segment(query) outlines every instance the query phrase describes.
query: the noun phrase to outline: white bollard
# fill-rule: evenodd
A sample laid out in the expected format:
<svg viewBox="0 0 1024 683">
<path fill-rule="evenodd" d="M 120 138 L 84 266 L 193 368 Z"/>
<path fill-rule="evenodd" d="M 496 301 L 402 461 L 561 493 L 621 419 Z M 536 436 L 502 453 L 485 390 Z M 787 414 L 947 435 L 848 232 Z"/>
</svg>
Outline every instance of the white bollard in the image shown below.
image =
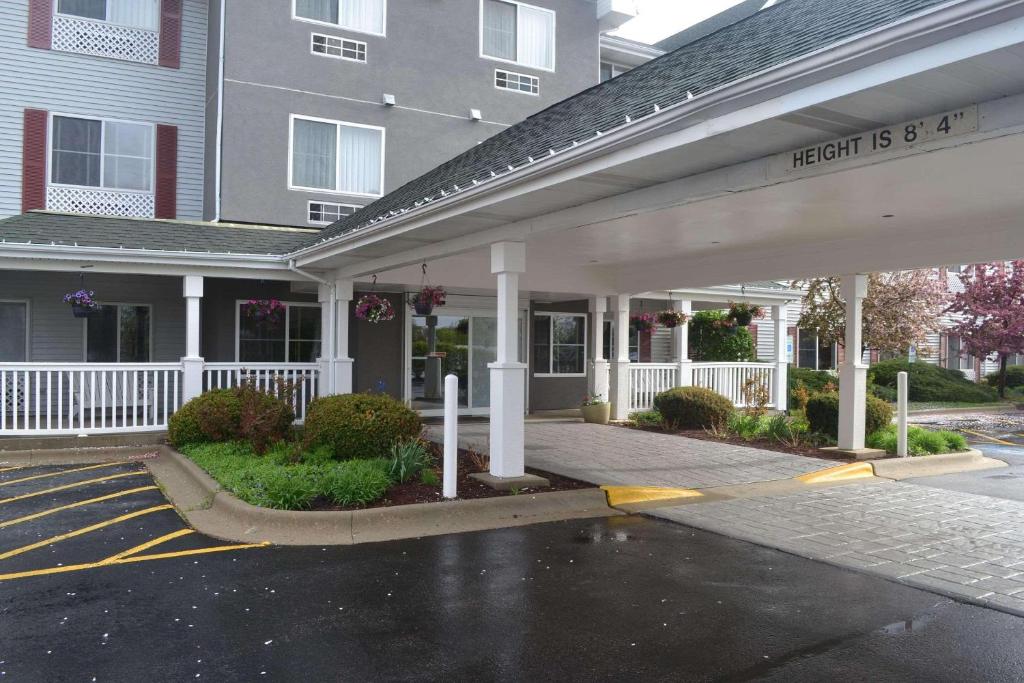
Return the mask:
<svg viewBox="0 0 1024 683">
<path fill-rule="evenodd" d="M 897 455 L 900 457 L 907 457 L 908 425 L 908 373 L 904 371 L 898 373 L 897 378 Z"/>
<path fill-rule="evenodd" d="M 458 415 L 458 377 L 454 374 L 448 374 L 444 379 L 443 474 L 443 497 L 449 499 L 456 498 L 457 492 Z"/>
</svg>

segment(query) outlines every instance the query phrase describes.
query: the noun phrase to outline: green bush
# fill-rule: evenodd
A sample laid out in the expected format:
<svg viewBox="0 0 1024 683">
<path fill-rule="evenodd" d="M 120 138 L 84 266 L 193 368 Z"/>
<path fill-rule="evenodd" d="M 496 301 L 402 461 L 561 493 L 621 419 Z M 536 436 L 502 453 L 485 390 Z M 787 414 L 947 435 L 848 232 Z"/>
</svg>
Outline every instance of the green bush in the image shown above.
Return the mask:
<svg viewBox="0 0 1024 683">
<path fill-rule="evenodd" d="M 325 469 L 322 477 L 320 490 L 325 497 L 340 506 L 366 505 L 384 496 L 393 481 L 387 471 L 390 465 L 388 461 L 381 459 L 365 459 L 334 464 Z"/>
<path fill-rule="evenodd" d="M 278 442 L 290 436 L 295 416 L 290 400 L 284 400 L 264 391 L 248 382 L 232 390 L 239 401 L 240 409 L 238 432 L 238 438 L 252 444 L 256 453 L 264 453 L 270 445 Z"/>
<path fill-rule="evenodd" d="M 827 435 L 833 438 L 838 438 L 839 410 L 839 395 L 835 393 L 820 393 L 812 396 L 808 402 L 806 416 L 811 431 Z M 873 396 L 867 396 L 865 411 L 865 428 L 866 434 L 871 434 L 890 424 L 892 419 L 893 413 L 891 405 Z"/>
<path fill-rule="evenodd" d="M 711 310 L 695 312 L 688 324 L 689 353 L 692 360 L 710 362 L 716 361 L 731 362 L 756 360 L 756 351 L 752 336 L 746 327 L 737 327 L 729 318 L 727 314 L 721 311 Z"/>
<path fill-rule="evenodd" d="M 241 413 L 241 402 L 233 389 L 218 389 L 206 392 L 188 401 L 171 416 L 168 423 L 168 441 L 177 448 L 189 444 L 230 441 L 238 438 Z"/>
<path fill-rule="evenodd" d="M 788 405 L 791 409 L 798 408 L 802 405 L 802 398 L 806 399 L 811 395 L 825 391 L 829 385 L 838 386 L 838 378 L 830 372 L 790 366 L 787 371 Z"/>
<path fill-rule="evenodd" d="M 880 399 L 894 404 L 897 400 L 897 390 L 894 388 L 871 383 L 868 385 L 867 389 L 870 394 Z"/>
<path fill-rule="evenodd" d="M 346 460 L 360 458 L 389 458 L 393 445 L 419 437 L 422 427 L 419 415 L 394 398 L 381 394 L 349 394 L 326 396 L 312 401 L 307 412 L 305 423 L 305 437 L 307 444 L 314 447 L 322 445 L 330 447 L 335 458 Z"/>
<path fill-rule="evenodd" d="M 1013 388 L 1024 387 L 1024 366 L 1008 366 L 1006 374 L 1006 387 Z M 999 371 L 986 376 L 986 381 L 990 387 L 998 387 L 999 383 Z"/>
<path fill-rule="evenodd" d="M 654 408 L 663 418 L 664 423 L 667 427 L 677 429 L 716 429 L 725 427 L 734 412 L 733 404 L 723 396 L 709 389 L 689 386 L 674 388 L 656 395 L 654 401 Z"/>
<path fill-rule="evenodd" d="M 908 429 L 908 454 L 914 456 L 959 452 L 967 450 L 968 446 L 966 439 L 959 433 L 946 430 L 931 431 L 911 425 Z M 869 435 L 866 440 L 866 445 L 870 448 L 881 449 L 894 456 L 897 452 L 897 431 L 895 425 L 890 425 Z"/>
<path fill-rule="evenodd" d="M 731 433 L 746 441 L 751 441 L 761 436 L 762 428 L 762 420 L 760 416 L 752 415 L 734 411 L 729 417 L 726 426 L 727 430 Z"/>
<path fill-rule="evenodd" d="M 404 483 L 410 480 L 426 468 L 431 463 L 431 458 L 423 441 L 416 439 L 392 445 L 388 473 L 391 479 L 398 483 Z"/>
<path fill-rule="evenodd" d="M 924 362 L 910 363 L 904 360 L 890 360 L 877 363 L 869 368 L 869 382 L 896 390 L 897 374 L 901 371 L 908 371 L 908 400 L 916 402 L 967 402 L 976 403 L 997 401 L 996 392 L 990 387 L 975 383 L 965 378 L 962 372 L 944 368 Z"/>
<path fill-rule="evenodd" d="M 650 428 L 661 427 L 663 423 L 663 419 L 660 413 L 654 410 L 641 411 L 630 413 L 628 417 L 629 421 L 640 427 L 646 427 Z"/>
</svg>

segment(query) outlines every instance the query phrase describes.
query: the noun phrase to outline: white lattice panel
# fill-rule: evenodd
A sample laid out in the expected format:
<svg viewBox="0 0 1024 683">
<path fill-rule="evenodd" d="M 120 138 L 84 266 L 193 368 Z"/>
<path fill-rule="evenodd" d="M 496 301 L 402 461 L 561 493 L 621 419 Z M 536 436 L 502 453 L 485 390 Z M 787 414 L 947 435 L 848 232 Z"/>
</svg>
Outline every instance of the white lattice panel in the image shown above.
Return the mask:
<svg viewBox="0 0 1024 683">
<path fill-rule="evenodd" d="M 47 186 L 47 209 L 53 211 L 94 215 L 147 218 L 154 218 L 155 206 L 153 194 L 118 191 L 114 190 L 92 189 L 55 186 Z"/>
<path fill-rule="evenodd" d="M 58 50 L 143 63 L 157 64 L 159 57 L 159 32 L 101 22 L 57 14 L 53 18 L 52 48 Z"/>
</svg>

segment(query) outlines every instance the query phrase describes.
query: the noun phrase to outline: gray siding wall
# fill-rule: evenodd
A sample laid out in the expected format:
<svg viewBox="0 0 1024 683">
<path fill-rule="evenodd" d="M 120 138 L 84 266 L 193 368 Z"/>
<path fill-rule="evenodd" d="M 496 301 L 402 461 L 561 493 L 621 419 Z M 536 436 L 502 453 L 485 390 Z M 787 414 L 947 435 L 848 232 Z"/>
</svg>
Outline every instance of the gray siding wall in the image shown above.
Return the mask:
<svg viewBox="0 0 1024 683">
<path fill-rule="evenodd" d="M 205 0 L 184 0 L 180 70 L 84 55 L 29 48 L 26 44 L 27 0 L 4 0 L 0 5 L 0 218 L 20 213 L 23 109 L 37 108 L 69 114 L 126 119 L 179 126 L 177 215 L 182 218 L 201 218 L 202 212 L 207 8 Z"/>
<path fill-rule="evenodd" d="M 390 191 L 512 124 L 597 82 L 598 70 L 598 34 L 594 3 L 581 0 L 532 0 L 532 4 L 556 10 L 556 71 L 552 73 L 482 58 L 479 53 L 479 0 L 391 0 L 387 5 L 386 38 L 292 19 L 290 0 L 258 3 L 232 1 L 227 4 L 222 203 L 223 220 L 305 225 L 307 200 L 313 199 L 366 205 L 371 198 L 287 190 L 289 113 L 386 127 L 385 192 Z M 367 42 L 368 62 L 364 64 L 310 54 L 310 39 L 314 32 Z M 495 89 L 495 67 L 540 76 L 540 97 Z M 384 92 L 395 95 L 398 106 L 386 107 L 381 103 Z M 484 120 L 476 123 L 468 119 L 470 108 L 480 109 Z"/>
<path fill-rule="evenodd" d="M 397 314 L 392 321 L 374 324 L 359 320 L 354 317 L 355 304 L 365 292 L 356 292 L 349 309 L 349 343 L 350 355 L 353 359 L 353 387 L 355 392 L 383 392 L 401 400 L 405 384 L 403 369 L 405 317 L 408 313 L 403 294 L 386 294 L 378 292 L 379 295 L 390 300 Z"/>
<path fill-rule="evenodd" d="M 529 411 L 552 410 L 578 407 L 587 393 L 588 385 L 587 377 L 536 377 L 535 372 L 533 353 L 534 335 L 536 327 L 532 320 L 535 312 L 549 311 L 571 313 L 587 313 L 587 355 L 588 361 L 584 367 L 589 371 L 589 359 L 592 355 L 590 348 L 590 332 L 594 317 L 588 313 L 589 303 L 584 300 L 577 301 L 556 302 L 549 304 L 532 303 L 530 311 L 531 318 L 529 348 Z"/>
</svg>

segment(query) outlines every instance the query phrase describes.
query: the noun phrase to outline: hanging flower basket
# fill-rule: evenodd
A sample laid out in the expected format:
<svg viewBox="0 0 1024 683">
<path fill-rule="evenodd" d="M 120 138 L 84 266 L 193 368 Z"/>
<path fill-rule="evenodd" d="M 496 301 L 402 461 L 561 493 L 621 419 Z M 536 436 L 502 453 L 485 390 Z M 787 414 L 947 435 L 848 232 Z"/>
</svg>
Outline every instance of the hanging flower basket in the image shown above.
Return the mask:
<svg viewBox="0 0 1024 683">
<path fill-rule="evenodd" d="M 79 318 L 84 318 L 88 316 L 99 308 L 99 304 L 93 300 L 94 292 L 89 290 L 81 289 L 74 292 L 70 292 L 64 295 L 63 301 L 71 306 L 74 317 Z"/>
<path fill-rule="evenodd" d="M 251 299 L 246 302 L 244 310 L 247 317 L 258 322 L 262 322 L 272 325 L 278 325 L 283 321 L 286 310 L 286 306 L 276 299 L 265 299 L 261 300 Z"/>
<path fill-rule="evenodd" d="M 446 290 L 442 287 L 432 287 L 428 285 L 421 288 L 421 290 L 409 299 L 409 306 L 419 315 L 430 315 L 435 307 L 440 306 L 444 306 L 446 302 Z"/>
<path fill-rule="evenodd" d="M 643 333 L 648 332 L 653 332 L 656 328 L 658 323 L 654 314 L 650 313 L 641 313 L 630 317 L 630 323 L 633 328 L 639 332 Z"/>
<path fill-rule="evenodd" d="M 395 317 L 395 311 L 393 306 L 389 300 L 372 293 L 361 296 L 356 305 L 355 314 L 357 319 L 364 320 L 374 324 L 393 320 Z"/>
<path fill-rule="evenodd" d="M 657 323 L 669 329 L 677 327 L 686 323 L 688 316 L 681 311 L 671 310 L 663 310 L 655 314 L 655 318 Z"/>
<path fill-rule="evenodd" d="M 760 318 L 763 314 L 763 310 L 760 306 L 744 303 L 731 303 L 727 317 L 741 327 L 746 327 L 750 325 L 754 317 Z"/>
</svg>

